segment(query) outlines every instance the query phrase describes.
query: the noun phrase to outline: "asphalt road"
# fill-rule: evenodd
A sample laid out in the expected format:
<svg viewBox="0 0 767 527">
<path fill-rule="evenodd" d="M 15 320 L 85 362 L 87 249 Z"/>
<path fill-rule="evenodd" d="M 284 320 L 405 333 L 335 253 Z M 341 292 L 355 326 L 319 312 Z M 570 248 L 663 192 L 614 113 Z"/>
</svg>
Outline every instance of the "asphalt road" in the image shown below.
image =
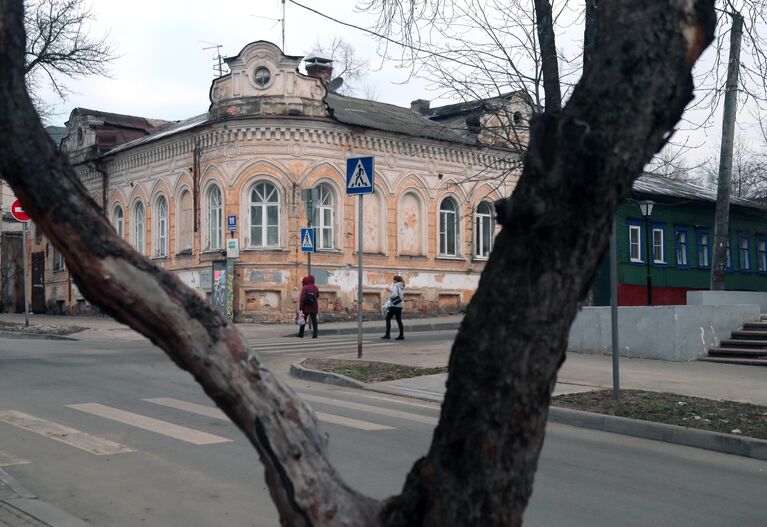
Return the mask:
<svg viewBox="0 0 767 527">
<path fill-rule="evenodd" d="M 232 425 L 221 418 L 188 374 L 180 371 L 158 350 L 143 342 L 73 342 L 0 339 L 0 466 L 43 499 L 99 527 L 150 525 L 167 527 L 260 526 L 279 525 L 263 481 L 261 465 L 254 450 Z M 767 522 L 767 463 L 685 447 L 550 424 L 526 522 L 530 526 L 764 526 Z M 379 498 L 398 492 L 413 461 L 426 452 L 439 407 L 428 403 L 287 379 L 290 384 L 310 401 L 330 439 L 330 452 L 345 479 L 364 492 Z M 274 340 L 278 346 L 264 356 L 279 372 L 290 359 L 307 351 L 292 339 Z M 446 335 L 422 335 L 406 341 L 409 346 L 445 345 Z M 357 347 L 354 335 L 326 344 L 336 352 Z"/>
</svg>

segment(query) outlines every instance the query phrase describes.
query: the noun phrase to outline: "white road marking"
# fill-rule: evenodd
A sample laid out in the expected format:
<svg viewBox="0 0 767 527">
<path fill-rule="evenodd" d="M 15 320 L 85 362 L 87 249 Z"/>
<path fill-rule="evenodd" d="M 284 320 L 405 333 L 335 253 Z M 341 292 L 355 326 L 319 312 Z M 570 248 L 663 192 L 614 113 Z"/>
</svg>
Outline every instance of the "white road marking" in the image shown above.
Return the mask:
<svg viewBox="0 0 767 527">
<path fill-rule="evenodd" d="M 341 393 L 345 393 L 357 397 L 394 403 L 402 405 L 434 410 L 440 411 L 441 407 L 438 403 L 416 402 L 409 401 L 393 396 L 374 395 L 367 393 L 338 392 Z"/>
<path fill-rule="evenodd" d="M 74 429 L 13 410 L 0 412 L 0 421 L 38 434 L 96 455 L 109 455 L 123 453 L 134 452 L 135 450 L 124 445 L 102 438 L 97 437 Z"/>
<path fill-rule="evenodd" d="M 170 423 L 138 414 L 121 410 L 96 403 L 68 405 L 67 407 L 80 411 L 132 426 L 155 433 L 197 445 L 205 445 L 232 442 L 230 439 Z"/>
<path fill-rule="evenodd" d="M 345 408 L 353 409 L 376 414 L 388 416 L 431 425 L 437 425 L 438 419 L 434 417 L 426 416 L 399 411 L 335 399 L 309 394 L 301 394 L 302 398 L 308 401 L 320 403 Z"/>
<path fill-rule="evenodd" d="M 217 408 L 170 398 L 143 399 L 148 402 L 221 420 L 230 420 L 223 412 Z M 394 428 L 392 427 L 371 422 L 315 411 L 315 415 L 320 421 L 348 427 L 366 431 L 389 430 Z"/>
<path fill-rule="evenodd" d="M 18 458 L 8 453 L 4 452 L 0 450 L 0 467 L 3 467 L 16 465 L 27 464 L 31 462 L 21 458 Z"/>
<path fill-rule="evenodd" d="M 389 430 L 394 429 L 393 427 L 356 419 L 315 411 L 315 414 L 320 421 L 366 431 L 370 431 Z"/>
</svg>

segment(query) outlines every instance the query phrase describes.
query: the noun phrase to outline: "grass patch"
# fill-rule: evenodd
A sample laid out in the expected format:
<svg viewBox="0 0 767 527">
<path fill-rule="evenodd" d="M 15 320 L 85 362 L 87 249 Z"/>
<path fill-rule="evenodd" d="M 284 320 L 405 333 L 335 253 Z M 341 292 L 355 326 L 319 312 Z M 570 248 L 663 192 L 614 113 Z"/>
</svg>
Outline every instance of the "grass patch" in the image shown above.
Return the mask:
<svg viewBox="0 0 767 527">
<path fill-rule="evenodd" d="M 71 325 L 34 324 L 26 326 L 22 323 L 0 321 L 0 330 L 7 331 L 12 331 L 22 333 L 31 333 L 64 336 L 83 331 L 90 328 Z"/>
<path fill-rule="evenodd" d="M 311 369 L 340 374 L 362 382 L 369 383 L 401 379 L 447 372 L 447 367 L 429 368 L 415 367 L 388 363 L 369 361 L 334 359 L 307 359 L 302 362 L 302 366 Z"/>
<path fill-rule="evenodd" d="M 610 390 L 598 391 L 556 396 L 552 398 L 552 405 L 567 408 L 705 430 L 767 440 L 767 407 L 724 400 L 715 400 L 664 393 L 638 390 L 621 390 L 619 400 L 614 399 Z"/>
</svg>

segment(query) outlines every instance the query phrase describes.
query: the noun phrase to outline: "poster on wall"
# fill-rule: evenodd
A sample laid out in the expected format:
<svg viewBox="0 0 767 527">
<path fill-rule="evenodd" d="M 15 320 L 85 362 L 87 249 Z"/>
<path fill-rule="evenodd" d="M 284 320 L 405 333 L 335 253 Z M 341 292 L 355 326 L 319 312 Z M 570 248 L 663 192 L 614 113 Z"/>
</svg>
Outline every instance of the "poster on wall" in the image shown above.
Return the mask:
<svg viewBox="0 0 767 527">
<path fill-rule="evenodd" d="M 224 260 L 212 261 L 212 288 L 211 301 L 215 309 L 223 315 L 231 320 L 233 316 L 233 262 Z"/>
</svg>

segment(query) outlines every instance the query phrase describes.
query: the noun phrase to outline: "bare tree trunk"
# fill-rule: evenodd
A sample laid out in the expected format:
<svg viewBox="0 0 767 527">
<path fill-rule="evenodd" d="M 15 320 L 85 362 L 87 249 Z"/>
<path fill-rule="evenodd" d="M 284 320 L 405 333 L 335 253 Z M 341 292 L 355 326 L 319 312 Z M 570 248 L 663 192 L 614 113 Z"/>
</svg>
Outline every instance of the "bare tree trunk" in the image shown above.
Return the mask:
<svg viewBox="0 0 767 527">
<path fill-rule="evenodd" d="M 729 212 L 733 158 L 734 130 L 736 118 L 740 52 L 743 23 L 743 17 L 738 13 L 730 13 L 732 24 L 730 39 L 730 48 L 722 127 L 722 142 L 721 146 L 716 209 L 714 245 L 710 289 L 721 291 L 725 289 L 725 283 L 727 264 L 727 245 L 729 237 Z"/>
<path fill-rule="evenodd" d="M 80 290 L 90 301 L 151 339 L 196 380 L 254 444 L 265 466 L 267 482 L 284 526 L 520 526 L 531 493 L 557 370 L 564 359 L 568 332 L 580 299 L 586 294 L 607 245 L 612 218 L 622 196 L 658 148 L 692 96 L 691 67 L 711 40 L 715 21 L 713 1 L 651 0 L 614 0 L 601 5 L 592 65 L 562 112 L 548 113 L 535 120 L 523 174 L 513 197 L 496 205 L 502 229 L 455 342 L 450 359 L 447 391 L 440 420 L 427 456 L 415 464 L 400 495 L 379 504 L 345 485 L 327 459 L 324 442 L 311 411 L 250 352 L 238 331 L 192 291 L 120 240 L 40 125 L 25 90 L 23 72 L 22 0 L 0 0 L 0 169 L 38 226 L 63 254 Z"/>
<path fill-rule="evenodd" d="M 598 0 L 585 0 L 584 31 L 583 56 L 583 64 L 582 69 L 584 72 L 590 67 L 594 44 L 596 37 L 597 5 Z"/>
<path fill-rule="evenodd" d="M 555 34 L 553 26 L 552 8 L 550 0 L 534 0 L 536 19 L 536 27 L 538 35 L 541 54 L 543 81 L 545 100 L 545 112 L 554 113 L 561 111 L 561 94 L 560 79 L 558 71 L 558 61 Z"/>
</svg>

